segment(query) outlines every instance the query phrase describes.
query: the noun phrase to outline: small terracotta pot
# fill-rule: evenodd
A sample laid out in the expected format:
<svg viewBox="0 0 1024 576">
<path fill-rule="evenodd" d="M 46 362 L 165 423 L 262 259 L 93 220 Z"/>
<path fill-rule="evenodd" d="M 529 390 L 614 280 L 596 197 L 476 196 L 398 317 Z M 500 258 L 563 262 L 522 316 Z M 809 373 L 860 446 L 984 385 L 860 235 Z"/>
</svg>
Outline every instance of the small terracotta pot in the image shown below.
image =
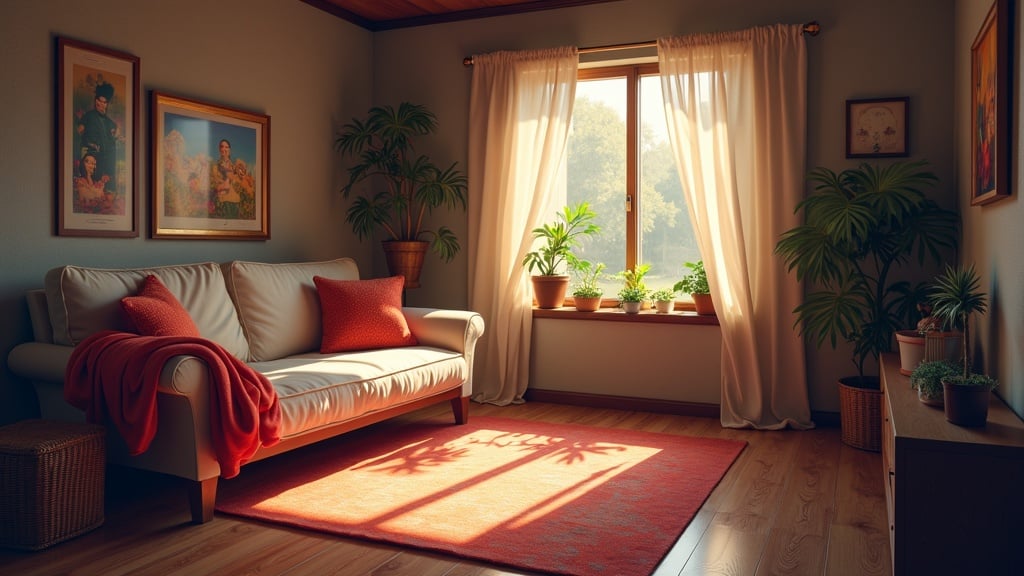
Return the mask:
<svg viewBox="0 0 1024 576">
<path fill-rule="evenodd" d="M 574 303 L 575 307 L 578 311 L 591 312 L 598 310 L 601 304 L 602 298 L 601 296 L 591 297 L 584 297 L 574 296 Z"/>
<path fill-rule="evenodd" d="M 709 294 L 690 294 L 695 304 L 696 312 L 699 315 L 714 315 L 716 314 L 713 302 Z"/>
<path fill-rule="evenodd" d="M 535 275 L 531 276 L 537 307 L 543 309 L 552 309 L 562 307 L 569 283 L 569 276 L 564 275 L 556 276 L 547 276 Z"/>
</svg>

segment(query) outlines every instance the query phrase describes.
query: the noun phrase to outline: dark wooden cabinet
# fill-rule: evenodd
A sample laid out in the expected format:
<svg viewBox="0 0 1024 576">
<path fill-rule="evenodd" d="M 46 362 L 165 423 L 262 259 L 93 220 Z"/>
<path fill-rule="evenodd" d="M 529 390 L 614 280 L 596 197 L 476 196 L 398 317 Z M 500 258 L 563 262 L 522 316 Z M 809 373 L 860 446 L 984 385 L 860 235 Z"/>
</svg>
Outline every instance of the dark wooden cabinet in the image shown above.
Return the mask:
<svg viewBox="0 0 1024 576">
<path fill-rule="evenodd" d="M 1024 422 L 993 393 L 986 427 L 964 428 L 947 422 L 942 407 L 934 408 L 920 403 L 906 376 L 900 374 L 898 354 L 886 354 L 881 358 L 882 402 L 882 454 L 889 522 L 894 576 L 937 575 L 1024 575 Z"/>
</svg>

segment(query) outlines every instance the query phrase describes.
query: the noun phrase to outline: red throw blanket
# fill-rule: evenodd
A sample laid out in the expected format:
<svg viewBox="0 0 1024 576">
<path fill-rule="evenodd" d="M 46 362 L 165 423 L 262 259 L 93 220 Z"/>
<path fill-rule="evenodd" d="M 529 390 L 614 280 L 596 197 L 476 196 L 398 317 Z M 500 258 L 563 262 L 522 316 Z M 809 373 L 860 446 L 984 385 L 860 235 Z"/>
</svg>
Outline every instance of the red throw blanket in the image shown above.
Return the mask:
<svg viewBox="0 0 1024 576">
<path fill-rule="evenodd" d="M 76 347 L 67 366 L 64 396 L 70 404 L 85 411 L 87 420 L 94 423 L 113 422 L 126 442 L 132 456 L 148 450 L 157 428 L 156 394 L 161 372 L 166 361 L 173 356 L 190 355 L 202 359 L 208 366 L 211 379 L 210 394 L 211 405 L 210 414 L 211 438 L 224 478 L 236 477 L 240 467 L 262 446 L 271 446 L 279 440 L 280 409 L 276 392 L 267 378 L 236 358 L 216 343 L 202 338 L 142 336 L 125 332 L 103 331 L 87 338 Z"/>
</svg>

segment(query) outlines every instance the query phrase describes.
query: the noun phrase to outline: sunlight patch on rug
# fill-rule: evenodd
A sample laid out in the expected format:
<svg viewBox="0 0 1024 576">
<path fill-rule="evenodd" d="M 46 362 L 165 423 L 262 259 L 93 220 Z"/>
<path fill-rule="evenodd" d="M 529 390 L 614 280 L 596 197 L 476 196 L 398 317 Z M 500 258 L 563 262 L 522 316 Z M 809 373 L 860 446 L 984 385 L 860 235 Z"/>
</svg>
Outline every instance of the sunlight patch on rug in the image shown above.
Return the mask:
<svg viewBox="0 0 1024 576">
<path fill-rule="evenodd" d="M 478 417 L 465 426 L 419 423 L 336 439 L 247 466 L 236 479 L 222 481 L 217 510 L 312 529 L 421 547 L 526 568 L 569 574 L 647 574 L 670 547 L 744 446 L 743 442 L 497 418 Z M 629 559 L 615 558 L 624 543 L 630 544 Z"/>
</svg>

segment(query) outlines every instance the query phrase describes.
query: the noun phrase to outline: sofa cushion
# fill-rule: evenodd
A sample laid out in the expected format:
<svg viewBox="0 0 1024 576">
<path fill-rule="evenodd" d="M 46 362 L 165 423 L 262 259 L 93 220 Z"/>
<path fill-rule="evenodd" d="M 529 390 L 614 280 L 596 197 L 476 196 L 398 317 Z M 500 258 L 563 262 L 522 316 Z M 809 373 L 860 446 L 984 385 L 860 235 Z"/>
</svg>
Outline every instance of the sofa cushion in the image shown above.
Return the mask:
<svg viewBox="0 0 1024 576">
<path fill-rule="evenodd" d="M 140 334 L 148 336 L 183 336 L 200 337 L 200 332 L 183 306 L 155 275 L 149 275 L 145 279 L 138 295 L 121 298 L 121 305 L 132 321 Z"/>
<path fill-rule="evenodd" d="M 358 268 L 351 258 L 343 258 L 329 261 L 273 264 L 239 261 L 227 263 L 224 268 L 229 292 L 237 308 L 239 319 L 248 342 L 252 361 L 266 361 L 318 350 L 321 342 L 321 312 L 313 277 L 317 275 L 328 278 L 343 280 L 357 280 L 359 276 Z"/>
<path fill-rule="evenodd" d="M 314 280 L 321 304 L 323 332 L 320 353 L 328 353 L 416 345 L 417 340 L 410 330 L 402 311 L 402 290 L 404 286 L 404 276 L 367 280 L 331 280 L 315 275 Z"/>
<path fill-rule="evenodd" d="M 465 357 L 453 351 L 423 346 L 414 346 L 409 348 L 371 350 L 325 355 L 316 352 L 251 364 L 253 368 L 268 376 L 277 392 L 282 416 L 280 432 L 283 439 L 374 412 L 388 409 L 461 386 L 469 376 L 469 368 Z"/>
<path fill-rule="evenodd" d="M 156 275 L 182 305 L 198 328 L 201 336 L 218 343 L 239 359 L 248 360 L 249 351 L 233 305 L 225 287 L 224 277 L 219 264 L 210 262 L 193 264 L 131 269 L 109 269 L 63 266 L 50 270 L 43 279 L 55 344 L 74 346 L 93 333 L 103 330 L 134 331 L 131 321 L 123 311 L 120 304 L 122 298 L 135 295 L 148 275 Z"/>
</svg>

